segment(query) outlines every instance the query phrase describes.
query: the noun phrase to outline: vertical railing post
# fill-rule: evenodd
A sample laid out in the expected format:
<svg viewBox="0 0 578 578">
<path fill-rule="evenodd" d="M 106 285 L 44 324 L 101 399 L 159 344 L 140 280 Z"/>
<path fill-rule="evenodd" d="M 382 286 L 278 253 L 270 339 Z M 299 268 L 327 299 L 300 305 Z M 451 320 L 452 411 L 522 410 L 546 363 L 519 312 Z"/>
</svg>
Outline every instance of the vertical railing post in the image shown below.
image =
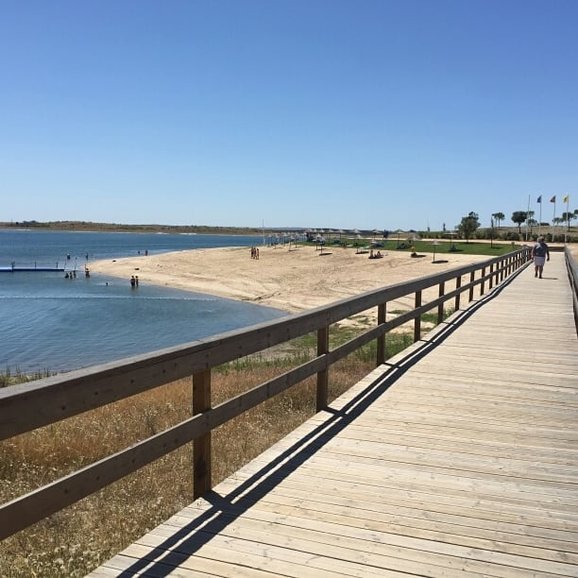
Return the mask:
<svg viewBox="0 0 578 578">
<path fill-rule="evenodd" d="M 475 271 L 472 271 L 470 274 L 470 284 L 471 286 L 469 290 L 469 302 L 471 302 L 473 300 L 474 296 L 474 288 L 473 283 L 475 279 Z"/>
<path fill-rule="evenodd" d="M 385 340 L 385 333 L 377 338 L 377 346 L 376 365 L 378 366 L 384 364 L 386 355 L 385 349 L 386 345 Z M 386 323 L 386 303 L 378 304 L 377 321 L 378 326 Z"/>
<path fill-rule="evenodd" d="M 458 292 L 455 298 L 454 308 L 456 312 L 457 311 L 458 311 L 460 307 L 460 298 L 461 294 L 462 293 Z M 461 276 L 460 276 L 456 278 L 456 290 L 459 290 L 461 287 L 462 280 Z"/>
<path fill-rule="evenodd" d="M 211 448 L 211 431 L 193 441 L 193 499 L 196 499 L 212 489 L 211 480 L 212 475 Z M 193 415 L 197 415 L 211 409 L 211 371 L 208 369 L 203 371 L 193 374 Z"/>
<path fill-rule="evenodd" d="M 444 304 L 443 302 L 438 305 L 437 319 L 437 323 L 440 324 L 442 323 L 444 316 Z M 438 297 L 440 297 L 444 296 L 445 292 L 445 282 L 442 282 L 439 284 Z"/>
<path fill-rule="evenodd" d="M 493 282 L 494 272 L 493 274 L 494 268 L 494 263 L 492 263 L 491 265 L 490 263 L 489 280 L 489 289 L 490 291 L 493 287 Z"/>
<path fill-rule="evenodd" d="M 421 336 L 421 315 L 417 315 L 414 320 L 414 343 L 420 340 Z M 422 303 L 422 291 L 416 291 L 415 296 L 415 309 L 419 308 Z"/>
<path fill-rule="evenodd" d="M 328 402 L 328 368 L 327 368 L 317 373 L 316 405 L 316 411 L 321 411 L 327 408 Z M 317 335 L 317 357 L 327 354 L 329 351 L 329 327 L 323 327 L 318 330 Z"/>
<path fill-rule="evenodd" d="M 484 266 L 482 269 L 481 276 L 482 278 L 480 288 L 480 296 L 483 296 L 485 291 L 485 281 L 486 269 Z"/>
</svg>

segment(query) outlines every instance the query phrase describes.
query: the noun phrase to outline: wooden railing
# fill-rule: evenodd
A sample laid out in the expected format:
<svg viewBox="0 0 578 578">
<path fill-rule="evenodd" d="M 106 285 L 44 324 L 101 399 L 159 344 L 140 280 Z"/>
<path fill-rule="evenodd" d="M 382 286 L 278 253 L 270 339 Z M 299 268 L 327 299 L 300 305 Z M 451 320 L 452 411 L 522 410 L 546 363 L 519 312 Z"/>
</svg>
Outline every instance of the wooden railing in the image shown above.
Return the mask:
<svg viewBox="0 0 578 578">
<path fill-rule="evenodd" d="M 575 323 L 578 332 L 578 267 L 568 247 L 565 247 L 564 251 L 565 255 L 565 260 L 570 284 L 572 289 L 573 303 L 573 307 Z"/>
<path fill-rule="evenodd" d="M 529 250 L 524 248 L 500 257 L 372 291 L 303 313 L 156 352 L 0 390 L 0 441 L 192 375 L 193 399 L 193 416 L 170 428 L 1 506 L 0 511 L 0 540 L 37 522 L 116 481 L 187 443 L 193 442 L 193 481 L 195 499 L 211 489 L 211 432 L 217 427 L 312 376 L 317 375 L 316 407 L 318 412 L 328 406 L 329 369 L 333 364 L 374 339 L 377 343 L 377 366 L 385 362 L 385 334 L 398 326 L 413 321 L 414 341 L 421 337 L 421 315 L 437 308 L 438 322 L 442 322 L 445 304 L 451 301 L 457 311 L 464 295 L 472 302 L 475 288 L 483 295 L 525 265 L 529 258 Z M 220 365 L 266 349 L 312 332 L 317 332 L 317 355 L 313 359 L 214 407 L 211 402 L 211 369 Z M 332 324 L 377 306 L 377 325 L 331 351 L 329 345 L 329 328 Z M 386 322 L 387 306 L 391 301 L 414 295 L 414 308 Z M 424 304 L 422 298 L 424 290 L 438 287 L 438 297 Z"/>
</svg>

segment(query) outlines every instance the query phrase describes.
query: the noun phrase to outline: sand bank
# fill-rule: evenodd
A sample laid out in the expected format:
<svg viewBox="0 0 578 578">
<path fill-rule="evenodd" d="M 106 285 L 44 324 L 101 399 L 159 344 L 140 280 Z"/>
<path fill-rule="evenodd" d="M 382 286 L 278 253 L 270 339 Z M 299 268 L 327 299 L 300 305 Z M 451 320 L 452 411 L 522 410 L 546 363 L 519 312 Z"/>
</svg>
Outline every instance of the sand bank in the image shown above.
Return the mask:
<svg viewBox="0 0 578 578">
<path fill-rule="evenodd" d="M 368 254 L 357 254 L 355 249 L 333 248 L 326 250 L 322 256 L 314 247 L 300 247 L 290 250 L 286 247 L 259 247 L 259 260 L 251 259 L 249 247 L 201 249 L 94 262 L 90 264 L 91 273 L 126 278 L 128 286 L 131 275 L 139 275 L 140 284 L 155 284 L 266 305 L 290 312 L 298 312 L 324 305 L 377 288 L 397 283 L 486 259 L 488 257 L 465 255 L 443 255 L 447 263 L 432 263 L 431 254 L 417 259 L 404 252 L 385 252 L 382 259 L 368 259 Z M 402 307 L 409 305 L 401 300 L 398 305 Z"/>
</svg>

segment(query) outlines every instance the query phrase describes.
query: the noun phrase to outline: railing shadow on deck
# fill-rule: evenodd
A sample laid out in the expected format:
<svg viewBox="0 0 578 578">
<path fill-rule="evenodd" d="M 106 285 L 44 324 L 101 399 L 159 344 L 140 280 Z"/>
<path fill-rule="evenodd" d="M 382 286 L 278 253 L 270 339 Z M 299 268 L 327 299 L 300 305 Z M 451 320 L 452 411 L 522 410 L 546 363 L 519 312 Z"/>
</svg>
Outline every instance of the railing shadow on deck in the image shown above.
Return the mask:
<svg viewBox="0 0 578 578">
<path fill-rule="evenodd" d="M 149 553 L 118 574 L 119 578 L 127 578 L 143 572 L 160 577 L 168 575 L 177 566 L 188 558 L 248 510 L 326 445 L 330 441 L 359 417 L 412 367 L 441 344 L 485 303 L 495 298 L 522 270 L 518 269 L 492 292 L 477 299 L 466 309 L 458 311 L 449 319 L 442 322 L 431 334 L 385 363 L 383 371 L 361 391 L 338 410 L 328 407 L 324 410 L 329 414 L 325 421 L 303 436 L 299 440 L 245 480 L 239 483 L 235 489 L 225 496 L 211 490 L 202 497 L 210 506 L 196 516 L 193 521 L 178 529 L 160 544 L 151 549 Z"/>
<path fill-rule="evenodd" d="M 377 341 L 376 367 L 385 364 L 385 335 L 393 329 L 413 320 L 415 343 L 421 339 L 421 315 L 437 307 L 438 323 L 443 321 L 445 304 L 452 300 L 455 311 L 460 311 L 460 298 L 465 292 L 471 304 L 476 288 L 482 301 L 487 290 L 496 290 L 529 262 L 529 248 L 523 248 L 507 255 L 372 291 L 303 313 L 176 347 L 0 390 L 0 440 L 7 439 L 186 377 L 193 376 L 193 416 L 168 429 L 5 504 L 0 507 L 0 539 L 7 537 L 55 513 L 192 441 L 193 445 L 193 498 L 204 496 L 211 497 L 211 434 L 214 429 L 312 376 L 317 374 L 316 411 L 327 409 L 330 366 L 371 341 Z M 214 407 L 211 402 L 211 369 L 230 361 L 235 360 L 313 332 L 317 332 L 317 357 Z M 377 306 L 377 325 L 334 349 L 329 349 L 329 327 L 337 322 Z M 386 322 L 386 306 L 392 301 L 410 295 L 414 296 L 414 308 Z M 422 304 L 422 291 L 438 287 L 438 297 Z M 344 421 L 336 415 L 330 427 L 336 427 Z M 455 287 L 446 293 L 446 285 L 454 281 Z M 387 379 L 374 392 L 381 392 L 387 384 Z"/>
</svg>

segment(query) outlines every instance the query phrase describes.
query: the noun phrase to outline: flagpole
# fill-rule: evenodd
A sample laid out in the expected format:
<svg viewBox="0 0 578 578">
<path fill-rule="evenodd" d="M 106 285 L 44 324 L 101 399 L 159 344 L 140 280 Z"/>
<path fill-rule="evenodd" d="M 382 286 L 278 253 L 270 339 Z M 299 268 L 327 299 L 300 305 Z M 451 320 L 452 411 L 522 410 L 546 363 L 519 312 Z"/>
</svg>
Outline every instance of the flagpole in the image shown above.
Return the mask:
<svg viewBox="0 0 578 578">
<path fill-rule="evenodd" d="M 540 209 L 539 214 L 540 214 L 539 218 L 540 220 L 539 227 L 539 236 L 541 236 L 542 211 L 542 207 L 541 196 L 540 197 L 540 201 L 539 206 L 540 204 Z"/>
<path fill-rule="evenodd" d="M 569 194 L 567 194 L 563 199 L 563 201 L 566 201 L 566 209 L 567 225 L 566 230 L 564 236 L 564 243 L 566 246 L 567 242 L 567 238 L 569 231 L 570 223 L 569 202 Z"/>
</svg>

